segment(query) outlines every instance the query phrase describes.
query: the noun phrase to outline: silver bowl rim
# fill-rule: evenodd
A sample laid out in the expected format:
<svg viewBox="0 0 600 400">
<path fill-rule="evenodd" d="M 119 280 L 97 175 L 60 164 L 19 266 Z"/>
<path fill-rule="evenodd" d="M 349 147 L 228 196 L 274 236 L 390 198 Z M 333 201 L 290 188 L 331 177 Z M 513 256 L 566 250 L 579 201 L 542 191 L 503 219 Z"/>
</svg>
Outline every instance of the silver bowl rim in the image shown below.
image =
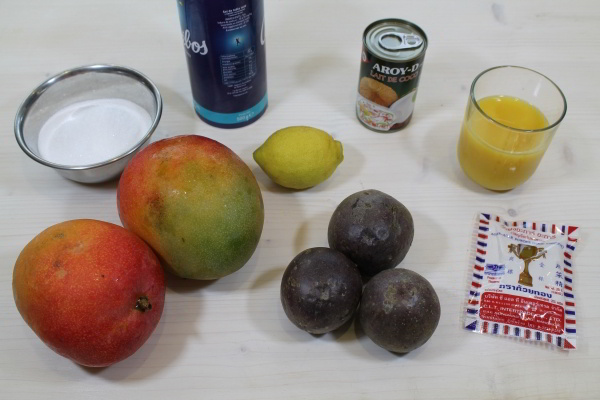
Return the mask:
<svg viewBox="0 0 600 400">
<path fill-rule="evenodd" d="M 137 70 L 127 67 L 109 64 L 93 64 L 65 70 L 53 76 L 42 83 L 32 91 L 28 97 L 21 104 L 17 112 L 14 123 L 14 130 L 16 139 L 23 152 L 36 162 L 55 169 L 66 170 L 88 170 L 105 166 L 125 158 L 134 153 L 144 145 L 154 132 L 160 120 L 162 113 L 162 97 L 156 85 L 146 76 Z M 23 127 L 26 118 L 32 106 L 43 94 L 50 87 L 56 83 L 74 76 L 91 72 L 98 73 L 112 73 L 121 74 L 133 78 L 148 88 L 152 93 L 156 102 L 157 109 L 151 126 L 145 136 L 130 149 L 124 153 L 105 161 L 93 164 L 76 166 L 59 164 L 50 162 L 40 157 L 30 150 L 24 140 Z"/>
</svg>

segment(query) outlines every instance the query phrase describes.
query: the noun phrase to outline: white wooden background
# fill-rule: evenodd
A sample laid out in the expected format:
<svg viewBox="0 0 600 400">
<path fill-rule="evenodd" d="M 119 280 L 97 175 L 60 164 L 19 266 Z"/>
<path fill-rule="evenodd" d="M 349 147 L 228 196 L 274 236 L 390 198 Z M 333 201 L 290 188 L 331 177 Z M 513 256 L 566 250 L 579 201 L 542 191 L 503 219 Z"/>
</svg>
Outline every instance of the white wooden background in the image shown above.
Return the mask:
<svg viewBox="0 0 600 400">
<path fill-rule="evenodd" d="M 145 0 L 45 0 L 0 2 L 0 399 L 156 399 L 173 398 L 232 399 L 363 399 L 472 398 L 535 399 L 600 398 L 600 271 L 598 267 L 600 234 L 599 127 L 600 2 L 594 1 L 446 1 L 266 0 L 269 109 L 257 123 L 238 130 L 222 130 L 205 125 L 194 115 L 175 1 Z M 13 264 L 24 245 L 46 227 L 71 218 L 92 218 L 119 223 L 115 202 L 116 182 L 93 186 L 75 184 L 24 156 L 13 137 L 13 119 L 19 104 L 37 84 L 63 69 L 93 63 L 116 63 L 141 70 L 158 84 L 164 99 L 164 114 L 153 140 L 180 134 L 200 134 L 219 140 L 240 155 L 254 171 L 263 192 L 266 213 L 264 230 L 257 252 L 242 270 L 214 283 L 200 283 L 169 279 L 164 317 L 147 343 L 131 358 L 105 369 L 83 368 L 51 352 L 24 323 L 14 305 L 11 286 Z M 298 252 L 312 246 L 327 246 L 326 231 L 330 214 L 343 198 L 364 188 L 376 188 L 396 197 L 410 209 L 416 223 L 414 243 L 402 265 L 427 277 L 436 289 L 442 304 L 442 319 L 432 339 L 418 350 L 401 357 L 385 352 L 351 327 L 345 332 L 316 338 L 295 328 L 285 317 L 278 296 L 283 269 Z M 571 353 L 465 332 L 459 327 L 468 271 L 467 252 L 473 217 L 479 209 L 509 217 L 562 222 L 582 226 L 574 286 L 577 300 L 578 349 Z M 470 82 L 482 69 L 501 64 L 523 65 L 546 74 L 562 88 L 568 101 L 568 113 L 536 174 L 524 186 L 503 194 L 486 191 L 467 180 L 457 164 L 455 149 Z M 403 18 L 419 24 L 430 37 L 414 118 L 404 131 L 384 136 L 361 127 L 354 114 L 362 31 L 371 21 L 387 17 Z M 252 160 L 252 153 L 274 130 L 299 123 L 326 130 L 344 143 L 345 159 L 329 181 L 305 192 L 291 192 L 273 185 Z"/>
</svg>

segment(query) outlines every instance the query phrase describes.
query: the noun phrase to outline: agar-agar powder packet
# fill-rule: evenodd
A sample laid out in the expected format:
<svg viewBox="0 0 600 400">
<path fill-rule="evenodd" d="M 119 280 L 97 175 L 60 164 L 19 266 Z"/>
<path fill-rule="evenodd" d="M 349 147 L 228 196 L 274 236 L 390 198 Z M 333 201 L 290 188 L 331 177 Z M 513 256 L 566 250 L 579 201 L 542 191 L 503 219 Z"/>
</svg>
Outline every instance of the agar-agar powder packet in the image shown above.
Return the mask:
<svg viewBox="0 0 600 400">
<path fill-rule="evenodd" d="M 508 336 L 530 341 L 545 342 L 567 350 L 576 349 L 576 321 L 573 279 L 575 268 L 573 256 L 577 247 L 579 230 L 576 226 L 528 221 L 507 221 L 496 215 L 480 212 L 476 221 L 472 241 L 469 267 L 471 271 L 463 324 L 465 329 L 478 333 Z"/>
</svg>

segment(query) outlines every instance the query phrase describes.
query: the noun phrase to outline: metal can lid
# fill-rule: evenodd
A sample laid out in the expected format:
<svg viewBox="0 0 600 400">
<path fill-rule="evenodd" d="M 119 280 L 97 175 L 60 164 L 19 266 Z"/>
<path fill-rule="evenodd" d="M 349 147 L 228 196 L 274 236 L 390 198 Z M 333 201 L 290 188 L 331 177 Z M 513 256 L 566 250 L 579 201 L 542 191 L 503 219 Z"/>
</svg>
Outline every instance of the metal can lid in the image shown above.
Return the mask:
<svg viewBox="0 0 600 400">
<path fill-rule="evenodd" d="M 371 24 L 365 29 L 364 36 L 364 43 L 367 49 L 374 55 L 385 60 L 392 61 L 406 61 L 414 59 L 424 52 L 427 46 L 427 38 L 424 32 L 416 25 L 407 21 L 396 19 L 387 19 L 376 21 Z"/>
</svg>

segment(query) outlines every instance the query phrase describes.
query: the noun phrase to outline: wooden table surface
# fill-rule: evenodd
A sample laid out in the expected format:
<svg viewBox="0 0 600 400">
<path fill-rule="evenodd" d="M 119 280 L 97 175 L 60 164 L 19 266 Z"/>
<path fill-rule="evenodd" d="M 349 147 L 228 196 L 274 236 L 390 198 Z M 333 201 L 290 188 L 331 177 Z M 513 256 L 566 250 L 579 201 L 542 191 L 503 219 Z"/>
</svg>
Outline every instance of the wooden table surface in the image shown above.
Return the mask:
<svg viewBox="0 0 600 400">
<path fill-rule="evenodd" d="M 265 0 L 269 107 L 259 122 L 233 131 L 213 128 L 198 119 L 191 108 L 191 94 L 175 0 L 105 0 L 5 1 L 0 2 L 0 260 L 0 399 L 162 399 L 166 398 L 239 399 L 373 399 L 468 398 L 537 399 L 600 398 L 600 271 L 598 267 L 600 235 L 600 146 L 598 101 L 600 50 L 600 4 L 596 1 L 445 1 Z M 68 219 L 92 218 L 120 224 L 116 208 L 116 182 L 85 186 L 64 179 L 53 171 L 30 160 L 17 146 L 12 125 L 19 103 L 45 78 L 71 67 L 95 63 L 116 63 L 140 70 L 157 83 L 164 100 L 164 113 L 152 141 L 184 133 L 212 137 L 233 149 L 253 170 L 263 192 L 266 224 L 257 250 L 244 269 L 210 284 L 169 278 L 165 309 L 159 325 L 146 344 L 129 359 L 104 369 L 83 368 L 49 350 L 26 325 L 14 306 L 11 286 L 13 265 L 21 249 L 44 228 Z M 316 338 L 292 326 L 283 312 L 278 295 L 282 272 L 293 257 L 306 248 L 327 245 L 326 231 L 331 212 L 346 195 L 372 187 L 394 196 L 409 208 L 415 220 L 415 242 L 401 266 L 415 270 L 431 282 L 440 297 L 443 313 L 435 335 L 422 347 L 402 357 L 381 349 L 354 328 Z M 577 351 L 567 352 L 467 332 L 461 329 L 461 313 L 467 284 L 469 239 L 475 214 L 481 210 L 519 219 L 554 221 L 581 226 L 582 239 L 576 254 Z M 502 64 L 522 65 L 545 73 L 563 89 L 568 102 L 568 113 L 535 175 L 523 186 L 506 193 L 490 193 L 467 180 L 456 160 L 456 145 L 470 84 L 479 71 Z M 422 26 L 430 39 L 413 120 L 404 131 L 379 135 L 360 126 L 354 111 L 362 32 L 371 21 L 388 17 L 404 18 Z M 325 130 L 344 143 L 345 159 L 330 180 L 307 191 L 287 191 L 270 182 L 252 159 L 252 152 L 275 130 L 292 125 L 311 125 Z"/>
</svg>

